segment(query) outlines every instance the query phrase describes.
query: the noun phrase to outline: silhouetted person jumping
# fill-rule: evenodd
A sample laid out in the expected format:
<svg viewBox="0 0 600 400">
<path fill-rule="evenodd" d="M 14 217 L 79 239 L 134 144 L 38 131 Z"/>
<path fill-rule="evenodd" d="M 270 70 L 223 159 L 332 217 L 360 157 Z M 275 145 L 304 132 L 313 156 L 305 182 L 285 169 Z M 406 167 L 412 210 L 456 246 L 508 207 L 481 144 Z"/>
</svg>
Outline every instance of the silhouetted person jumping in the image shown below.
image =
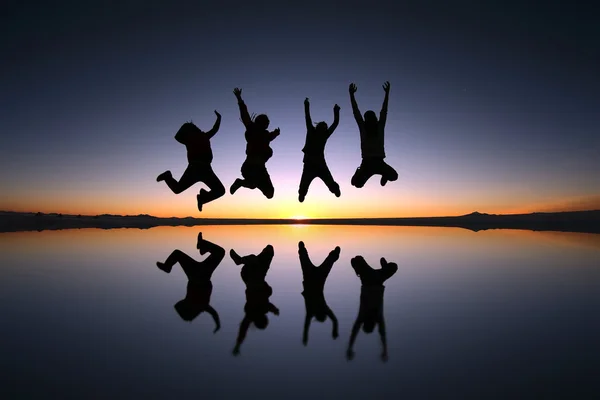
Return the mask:
<svg viewBox="0 0 600 400">
<path fill-rule="evenodd" d="M 384 149 L 384 132 L 387 115 L 388 104 L 390 85 L 387 81 L 383 86 L 385 93 L 384 100 L 378 121 L 374 111 L 370 110 L 365 112 L 363 120 L 355 98 L 355 93 L 358 89 L 354 83 L 350 84 L 349 89 L 353 112 L 356 121 L 360 130 L 362 160 L 361 165 L 357 169 L 351 180 L 351 184 L 358 188 L 362 188 L 368 180 L 374 175 L 381 175 L 381 185 L 385 186 L 388 181 L 395 181 L 399 178 L 397 172 L 389 165 L 384 160 L 386 156 Z"/>
<path fill-rule="evenodd" d="M 201 231 L 198 235 L 197 246 L 201 254 L 210 253 L 205 260 L 198 262 L 183 252 L 177 249 L 172 252 L 164 263 L 157 262 L 157 267 L 167 273 L 171 272 L 173 266 L 178 262 L 188 278 L 187 291 L 186 297 L 182 300 L 175 304 L 175 309 L 183 320 L 190 322 L 203 312 L 209 313 L 214 320 L 216 327 L 214 333 L 220 329 L 220 319 L 218 313 L 210 304 L 210 300 L 213 286 L 211 280 L 212 275 L 223 259 L 225 255 L 225 250 L 219 246 L 203 239 Z"/>
<path fill-rule="evenodd" d="M 203 205 L 216 199 L 222 197 L 225 193 L 225 188 L 212 169 L 211 163 L 213 159 L 213 155 L 210 143 L 210 139 L 218 132 L 221 121 L 221 115 L 215 110 L 217 117 L 216 121 L 213 127 L 210 131 L 206 132 L 201 131 L 197 126 L 190 122 L 183 124 L 175 136 L 175 139 L 186 146 L 187 152 L 188 166 L 181 177 L 179 181 L 176 181 L 169 170 L 162 173 L 157 177 L 157 182 L 164 181 L 175 194 L 179 194 L 186 190 L 198 182 L 202 182 L 206 184 L 211 191 L 207 191 L 202 188 L 197 196 L 197 205 L 200 212 L 202 209 Z"/>
<path fill-rule="evenodd" d="M 261 114 L 255 117 L 249 115 L 247 107 L 241 97 L 242 90 L 236 87 L 233 91 L 237 99 L 240 111 L 241 119 L 246 129 L 245 136 L 247 144 L 246 149 L 246 159 L 241 168 L 241 172 L 243 179 L 236 179 L 229 189 L 232 195 L 241 187 L 252 189 L 258 188 L 269 200 L 274 196 L 274 188 L 269 174 L 266 167 L 266 162 L 273 156 L 273 151 L 270 146 L 270 142 L 274 140 L 280 133 L 280 129 L 278 128 L 271 132 L 267 130 L 270 122 L 268 118 L 265 114 Z"/>
<path fill-rule="evenodd" d="M 310 259 L 304 244 L 301 240 L 299 243 L 299 255 L 303 276 L 303 290 L 302 294 L 305 301 L 306 314 L 303 333 L 303 343 L 306 347 L 308 340 L 308 335 L 310 324 L 313 318 L 320 322 L 324 322 L 329 317 L 332 321 L 333 325 L 332 334 L 333 339 L 338 338 L 338 321 L 335 315 L 327 304 L 324 295 L 324 285 L 333 265 L 339 258 L 341 249 L 338 247 L 331 251 L 327 257 L 319 267 L 314 266 Z"/>
<path fill-rule="evenodd" d="M 383 348 L 381 356 L 384 362 L 388 360 L 387 348 L 386 331 L 383 310 L 384 282 L 396 273 L 398 268 L 396 264 L 387 262 L 383 257 L 380 259 L 381 269 L 376 270 L 367 264 L 362 256 L 356 256 L 351 261 L 352 267 L 362 283 L 361 290 L 359 313 L 352 329 L 350 340 L 347 351 L 347 357 L 350 361 L 354 356 L 353 345 L 362 324 L 364 333 L 372 333 L 376 326 L 378 326 Z"/>
<path fill-rule="evenodd" d="M 258 256 L 253 254 L 241 257 L 232 248 L 230 255 L 233 261 L 238 265 L 244 264 L 241 270 L 241 276 L 246 286 L 246 303 L 244 308 L 245 316 L 242 320 L 233 354 L 238 355 L 240 351 L 240 347 L 244 340 L 250 325 L 252 323 L 259 329 L 263 330 L 268 326 L 269 320 L 267 315 L 269 311 L 279 316 L 279 309 L 270 302 L 269 299 L 273 292 L 272 288 L 268 285 L 265 279 L 274 255 L 274 251 L 273 246 L 267 245 Z"/>
<path fill-rule="evenodd" d="M 299 187 L 299 201 L 303 202 L 308 191 L 310 185 L 315 178 L 320 178 L 332 193 L 339 197 L 341 194 L 339 185 L 335 181 L 326 163 L 324 152 L 326 143 L 337 127 L 339 123 L 339 115 L 340 107 L 336 104 L 334 107 L 334 121 L 330 127 L 323 121 L 314 126 L 310 114 L 310 104 L 307 97 L 304 102 L 307 132 L 305 145 L 303 149 L 304 155 L 303 159 L 304 165 Z"/>
</svg>

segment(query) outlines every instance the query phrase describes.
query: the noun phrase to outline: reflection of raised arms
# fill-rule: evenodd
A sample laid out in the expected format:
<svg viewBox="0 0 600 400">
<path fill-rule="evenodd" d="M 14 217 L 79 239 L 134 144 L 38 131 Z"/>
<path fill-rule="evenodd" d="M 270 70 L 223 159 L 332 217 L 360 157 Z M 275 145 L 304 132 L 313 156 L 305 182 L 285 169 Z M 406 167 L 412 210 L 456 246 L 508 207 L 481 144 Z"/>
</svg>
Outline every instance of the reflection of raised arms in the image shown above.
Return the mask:
<svg viewBox="0 0 600 400">
<path fill-rule="evenodd" d="M 206 309 L 206 313 L 207 311 L 212 317 L 214 321 L 216 326 L 214 331 L 212 332 L 215 333 L 220 329 L 220 320 L 219 316 L 217 312 L 213 307 L 209 305 Z"/>
<path fill-rule="evenodd" d="M 328 129 L 328 136 L 329 136 L 334 132 L 337 127 L 339 123 L 339 115 L 340 109 L 339 105 L 335 104 L 334 109 L 334 120 L 330 127 Z"/>
<path fill-rule="evenodd" d="M 335 339 L 339 336 L 338 329 L 338 321 L 335 315 L 332 310 L 328 307 L 327 308 L 327 316 L 331 319 L 333 324 L 332 331 L 332 335 L 333 339 Z"/>
<path fill-rule="evenodd" d="M 385 92 L 385 95 L 382 107 L 380 114 L 380 119 L 379 121 L 382 126 L 385 126 L 386 121 L 387 117 L 388 104 L 390 87 L 390 83 L 386 81 L 383 85 L 383 88 Z"/>
<path fill-rule="evenodd" d="M 304 328 L 303 333 L 303 337 L 302 341 L 305 346 L 307 345 L 308 339 L 308 335 L 311 322 L 312 318 L 312 316 L 307 310 L 305 318 Z"/>
<path fill-rule="evenodd" d="M 388 359 L 387 347 L 386 332 L 385 321 L 383 315 L 383 310 L 380 310 L 381 314 L 380 314 L 378 323 L 379 327 L 380 338 L 381 338 L 383 348 L 381 356 L 382 359 L 385 363 Z"/>
<path fill-rule="evenodd" d="M 360 315 L 359 315 L 354 324 L 352 330 L 349 344 L 347 350 L 347 356 L 348 360 L 349 360 L 353 359 L 354 355 L 353 346 L 362 323 L 362 319 Z"/>
<path fill-rule="evenodd" d="M 233 92 L 237 99 L 240 112 L 241 119 L 246 128 L 248 128 L 252 125 L 252 121 L 248 112 L 247 106 L 245 104 L 241 96 L 242 90 L 238 88 L 235 88 Z"/>
<path fill-rule="evenodd" d="M 239 355 L 240 347 L 243 342 L 245 338 L 251 322 L 251 319 L 246 315 L 242 321 L 240 325 L 240 327 L 235 347 L 233 351 L 234 356 L 235 355 Z"/>
<path fill-rule="evenodd" d="M 364 122 L 360 111 L 357 104 L 355 97 L 355 93 L 357 90 L 356 84 L 353 83 L 349 85 L 349 90 L 351 101 L 354 118 L 360 127 Z"/>
<path fill-rule="evenodd" d="M 310 114 L 310 106 L 309 99 L 307 98 L 305 98 L 304 104 L 305 116 L 305 120 L 307 129 L 309 129 L 313 128 L 313 125 L 312 120 Z"/>
<path fill-rule="evenodd" d="M 216 109 L 214 112 L 216 114 L 217 118 L 212 129 L 209 131 L 207 133 L 210 139 L 211 138 L 219 131 L 221 120 L 221 116 Z"/>
</svg>

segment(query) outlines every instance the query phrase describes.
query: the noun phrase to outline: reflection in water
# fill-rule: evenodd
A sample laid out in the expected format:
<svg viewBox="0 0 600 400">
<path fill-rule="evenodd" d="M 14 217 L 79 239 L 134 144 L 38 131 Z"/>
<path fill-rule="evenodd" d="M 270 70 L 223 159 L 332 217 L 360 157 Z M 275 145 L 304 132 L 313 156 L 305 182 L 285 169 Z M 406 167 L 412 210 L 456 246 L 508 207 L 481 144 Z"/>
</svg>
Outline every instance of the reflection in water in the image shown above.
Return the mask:
<svg viewBox="0 0 600 400">
<path fill-rule="evenodd" d="M 362 284 L 361 289 L 359 313 L 354 323 L 347 351 L 347 357 L 350 361 L 354 356 L 353 346 L 361 326 L 362 325 L 364 333 L 372 333 L 377 325 L 381 339 L 383 348 L 381 357 L 384 362 L 388 360 L 386 333 L 385 322 L 383 312 L 383 299 L 385 286 L 382 284 L 397 272 L 398 266 L 394 263 L 388 263 L 383 256 L 380 260 L 381 268 L 377 270 L 368 265 L 362 256 L 356 256 L 351 260 L 351 264 L 356 274 L 360 279 Z"/>
<path fill-rule="evenodd" d="M 211 279 L 212 275 L 223 259 L 225 255 L 225 250 L 221 247 L 213 243 L 203 239 L 201 231 L 198 235 L 197 244 L 200 254 L 210 253 L 206 259 L 200 262 L 195 260 L 183 252 L 177 249 L 172 252 L 164 263 L 157 262 L 157 266 L 166 273 L 170 273 L 174 264 L 179 263 L 187 277 L 188 281 L 186 297 L 182 300 L 175 304 L 175 309 L 183 320 L 190 322 L 203 312 L 209 313 L 213 318 L 216 326 L 214 332 L 216 333 L 220 328 L 220 319 L 218 314 L 214 308 L 210 305 L 210 300 L 212 292 L 212 284 Z"/>
<path fill-rule="evenodd" d="M 341 250 L 339 246 L 332 250 L 320 266 L 316 267 L 311 261 L 303 241 L 299 241 L 299 250 L 298 250 L 303 276 L 303 295 L 305 302 L 306 313 L 303 334 L 303 344 L 307 346 L 310 323 L 313 317 L 320 322 L 324 322 L 329 317 L 332 321 L 333 325 L 332 336 L 335 340 L 338 336 L 338 321 L 335 315 L 327 304 L 324 295 L 324 286 L 333 265 L 339 258 Z"/>
<path fill-rule="evenodd" d="M 232 249 L 229 254 L 237 266 L 243 264 L 241 271 L 241 276 L 246 286 L 246 303 L 244 308 L 245 316 L 240 325 L 239 332 L 233 354 L 237 356 L 240 352 L 240 348 L 245 338 L 251 322 L 259 329 L 263 330 L 268 326 L 269 320 L 267 314 L 269 311 L 279 316 L 279 309 L 270 302 L 269 299 L 273 292 L 272 288 L 268 285 L 265 279 L 274 255 L 274 251 L 273 246 L 267 245 L 258 256 L 253 254 L 241 257 Z"/>
</svg>

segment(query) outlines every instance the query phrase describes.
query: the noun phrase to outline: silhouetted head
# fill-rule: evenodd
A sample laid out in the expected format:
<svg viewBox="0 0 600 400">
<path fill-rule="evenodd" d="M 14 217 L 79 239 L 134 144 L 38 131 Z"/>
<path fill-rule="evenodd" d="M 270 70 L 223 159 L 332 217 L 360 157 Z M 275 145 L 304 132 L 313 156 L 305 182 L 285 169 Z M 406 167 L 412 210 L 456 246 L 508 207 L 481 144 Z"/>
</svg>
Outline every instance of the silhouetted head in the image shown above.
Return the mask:
<svg viewBox="0 0 600 400">
<path fill-rule="evenodd" d="M 257 128 L 262 130 L 263 129 L 267 129 L 269 126 L 270 122 L 268 117 L 264 114 L 261 114 L 255 117 L 254 123 Z"/>
<path fill-rule="evenodd" d="M 376 321 L 373 319 L 369 318 L 363 322 L 363 331 L 366 333 L 372 333 L 374 330 L 376 325 Z"/>
<path fill-rule="evenodd" d="M 315 319 L 319 322 L 324 322 L 327 318 L 327 316 L 325 312 L 322 312 L 320 311 L 315 314 Z"/>
<path fill-rule="evenodd" d="M 199 132 L 200 130 L 196 125 L 191 122 L 185 122 L 180 128 L 178 132 L 178 133 L 189 134 L 194 134 Z"/>
<path fill-rule="evenodd" d="M 184 299 L 176 303 L 174 307 L 181 318 L 186 321 L 190 322 L 197 317 L 200 313 L 199 309 L 191 306 L 189 302 Z"/>
<path fill-rule="evenodd" d="M 378 122 L 377 117 L 374 111 L 370 110 L 366 112 L 365 113 L 364 115 L 365 125 L 370 126 L 376 126 Z"/>
<path fill-rule="evenodd" d="M 266 256 L 271 257 L 275 256 L 274 255 L 274 250 L 273 246 L 269 244 L 263 249 L 261 253 Z"/>
<path fill-rule="evenodd" d="M 254 324 L 258 329 L 263 330 L 268 326 L 269 322 L 268 316 L 264 314 L 256 316 L 253 320 Z"/>
<path fill-rule="evenodd" d="M 328 126 L 326 122 L 323 121 L 316 124 L 315 130 L 318 132 L 326 132 L 328 128 Z"/>
</svg>

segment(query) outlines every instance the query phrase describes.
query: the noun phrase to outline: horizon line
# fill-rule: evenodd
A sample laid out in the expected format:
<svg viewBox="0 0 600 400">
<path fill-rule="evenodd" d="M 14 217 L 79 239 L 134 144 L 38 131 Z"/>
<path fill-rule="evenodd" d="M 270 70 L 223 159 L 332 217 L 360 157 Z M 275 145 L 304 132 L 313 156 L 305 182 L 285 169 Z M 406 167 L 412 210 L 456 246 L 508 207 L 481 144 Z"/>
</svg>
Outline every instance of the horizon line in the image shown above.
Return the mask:
<svg viewBox="0 0 600 400">
<path fill-rule="evenodd" d="M 196 217 L 192 216 L 180 217 L 175 216 L 165 217 L 160 217 L 149 214 L 109 214 L 105 213 L 93 215 L 87 214 L 74 214 L 51 212 L 15 211 L 0 210 L 0 213 L 28 214 L 41 215 L 56 215 L 78 217 L 121 217 L 125 218 L 138 217 L 143 217 L 159 219 L 187 219 L 210 220 L 236 220 L 255 221 L 259 220 L 280 221 L 308 221 L 331 220 L 378 220 L 401 219 L 447 218 L 453 218 L 477 215 L 482 216 L 516 216 L 536 214 L 550 214 L 573 213 L 600 212 L 600 209 L 589 209 L 591 210 L 547 211 L 536 211 L 524 213 L 513 213 L 509 214 L 495 213 L 489 213 L 474 211 L 470 213 L 458 215 L 408 217 L 404 216 L 386 217 L 342 217 L 320 218 L 295 218 L 291 217 L 285 218 L 250 218 L 202 217 Z"/>
</svg>

